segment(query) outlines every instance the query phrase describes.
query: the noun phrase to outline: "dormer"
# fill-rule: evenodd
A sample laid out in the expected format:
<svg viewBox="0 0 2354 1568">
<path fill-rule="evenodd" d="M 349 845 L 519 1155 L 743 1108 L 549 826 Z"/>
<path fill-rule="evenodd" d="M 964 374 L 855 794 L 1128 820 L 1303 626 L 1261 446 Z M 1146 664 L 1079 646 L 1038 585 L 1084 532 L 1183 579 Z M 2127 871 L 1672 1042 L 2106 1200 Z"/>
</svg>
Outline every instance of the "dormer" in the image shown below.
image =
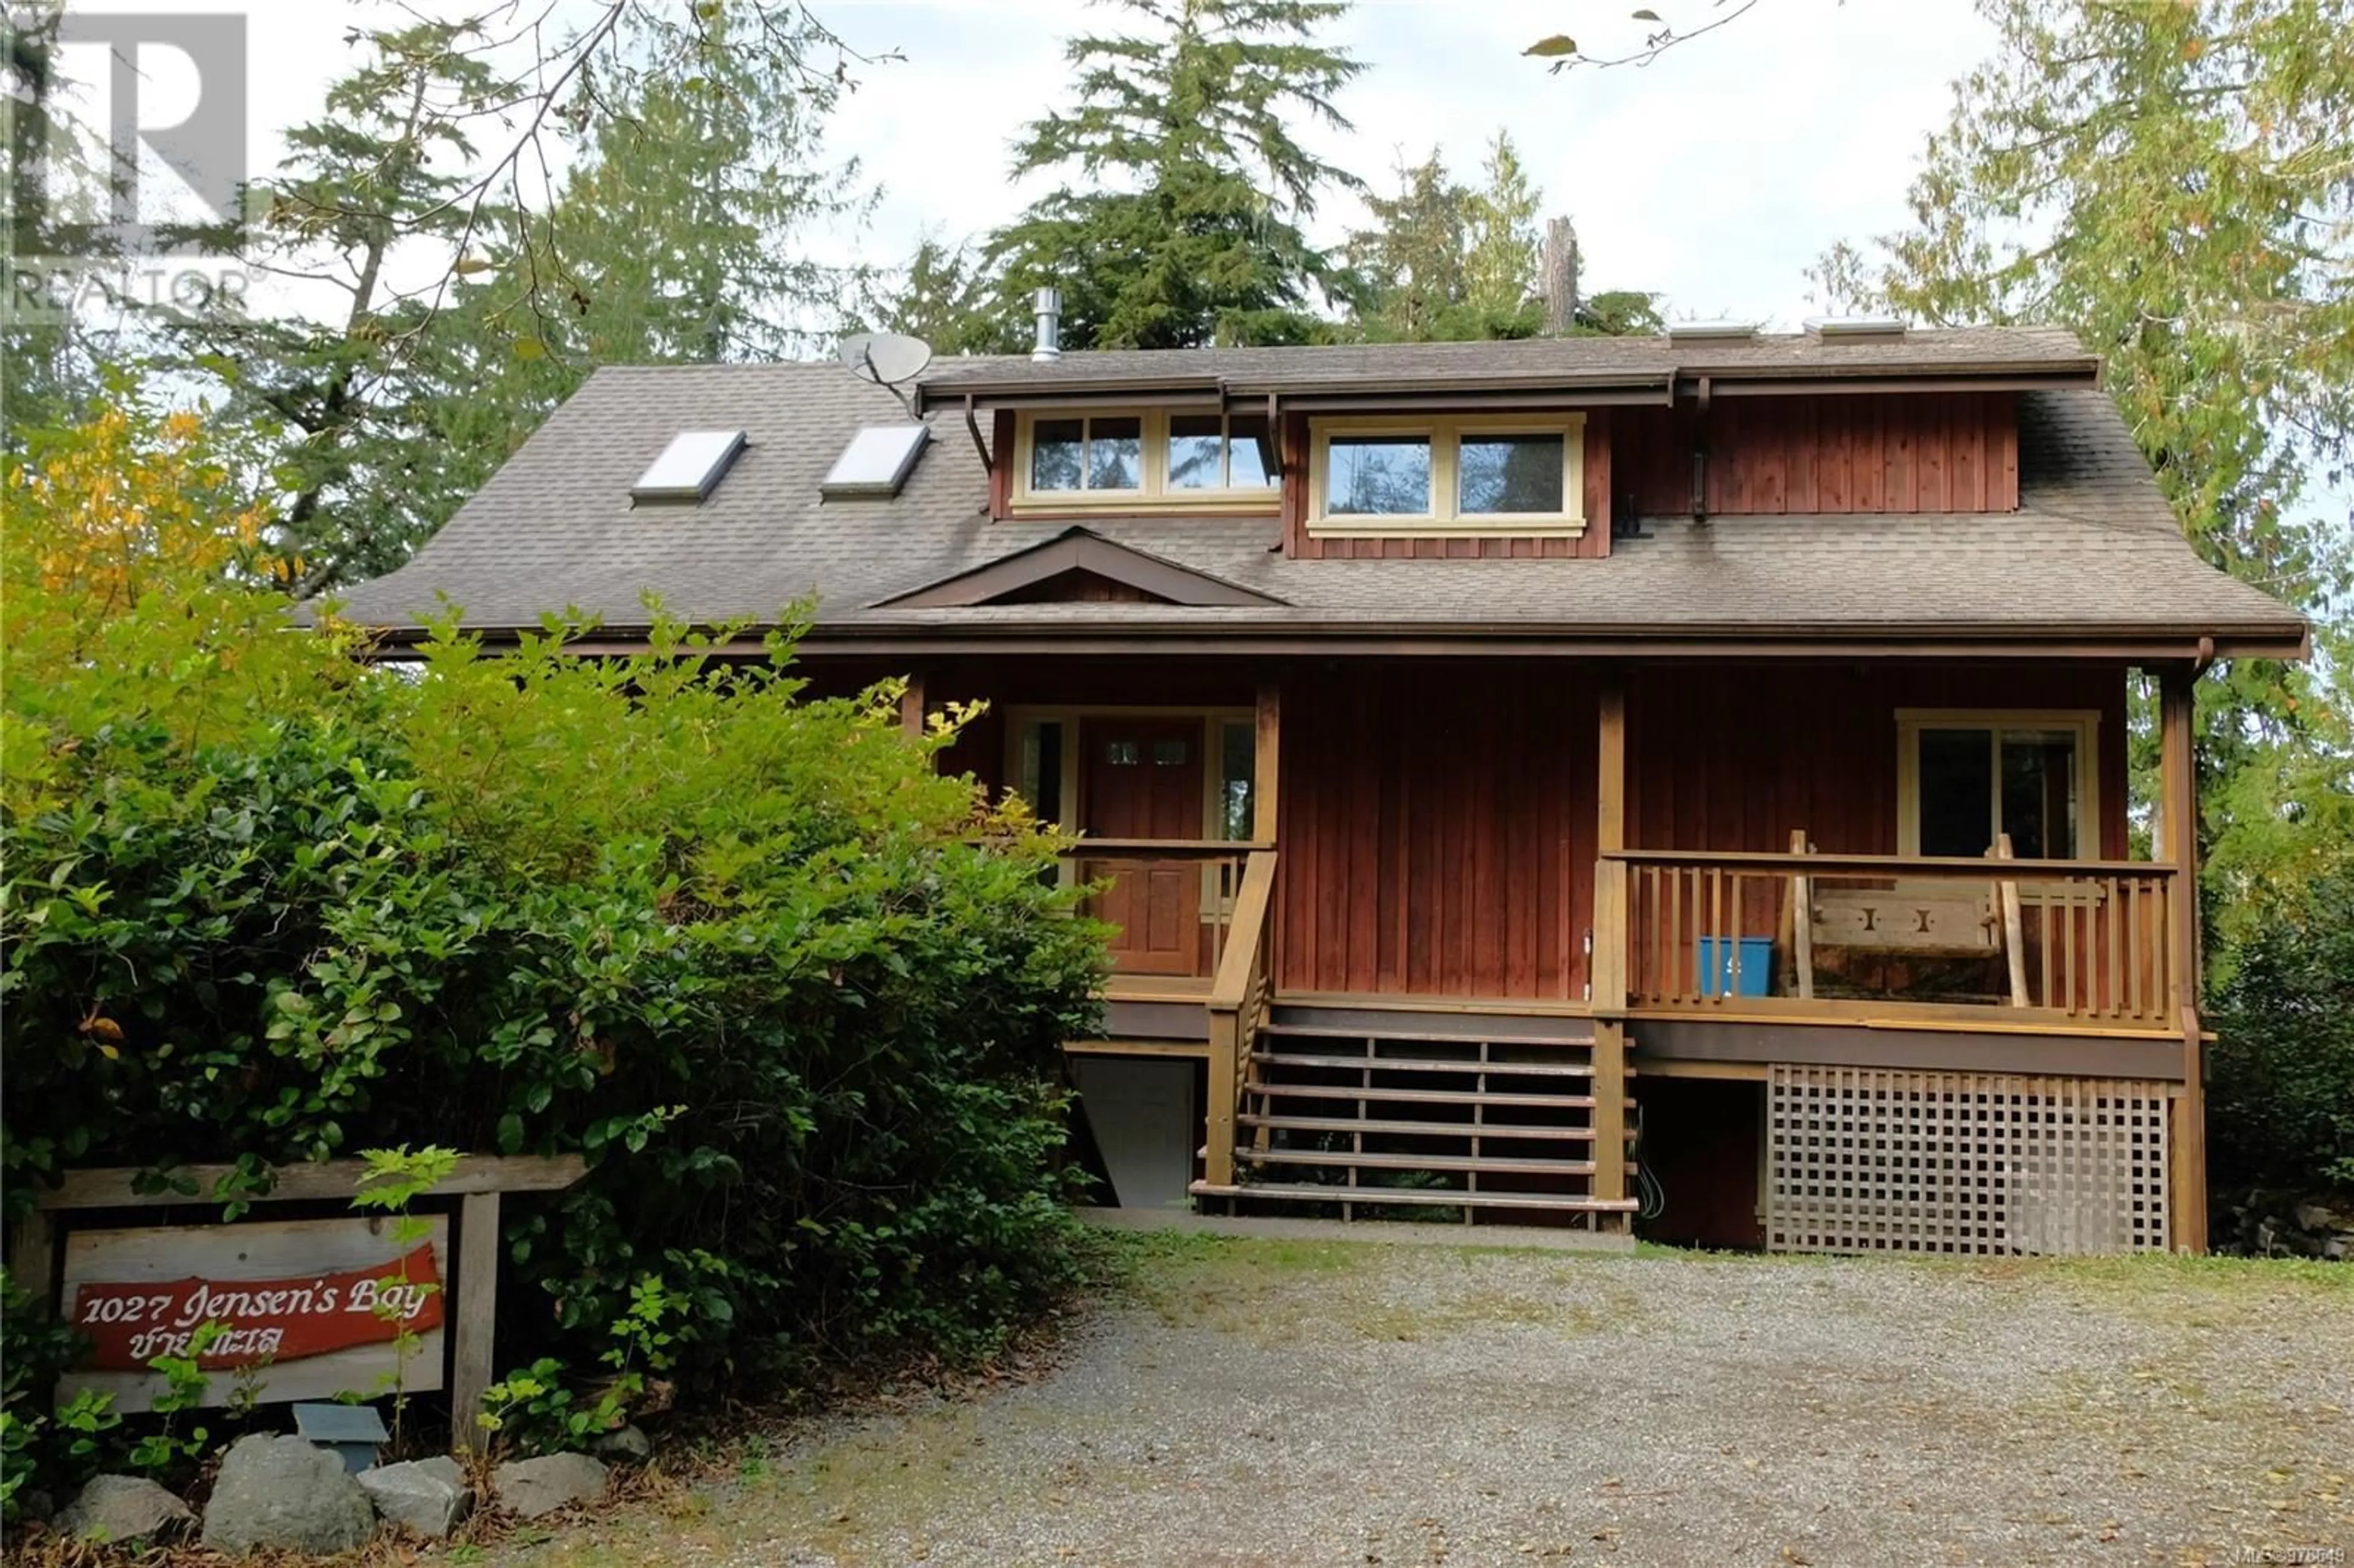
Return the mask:
<svg viewBox="0 0 2354 1568">
<path fill-rule="evenodd" d="M 1909 330 L 1897 321 L 1811 323 L 1804 334 L 1763 334 L 1747 323 L 1692 323 L 1652 338 L 1069 353 L 1050 359 L 948 361 L 920 388 L 926 408 L 960 408 L 991 472 L 991 515 L 1002 521 L 1268 518 L 1271 543 L 1291 558 L 1600 557 L 1659 521 L 1791 514 L 2008 512 L 2019 505 L 2017 394 L 2027 389 L 2094 386 L 2097 364 L 2062 334 Z"/>
</svg>

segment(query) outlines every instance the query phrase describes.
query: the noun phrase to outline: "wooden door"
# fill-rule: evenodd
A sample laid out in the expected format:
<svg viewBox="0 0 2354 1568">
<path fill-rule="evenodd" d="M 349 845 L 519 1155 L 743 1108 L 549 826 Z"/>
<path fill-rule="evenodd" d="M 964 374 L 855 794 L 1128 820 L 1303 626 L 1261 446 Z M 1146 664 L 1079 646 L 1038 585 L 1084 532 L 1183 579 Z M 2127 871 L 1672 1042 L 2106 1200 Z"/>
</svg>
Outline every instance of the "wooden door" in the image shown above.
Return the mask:
<svg viewBox="0 0 2354 1568">
<path fill-rule="evenodd" d="M 1200 839 L 1203 829 L 1204 768 L 1202 722 L 1189 719 L 1107 718 L 1082 722 L 1081 821 L 1087 836 L 1103 839 Z M 1202 964 L 1201 902 L 1203 872 L 1198 861 L 1158 863 L 1096 863 L 1081 868 L 1089 882 L 1110 877 L 1112 886 L 1095 902 L 1091 914 L 1120 928 L 1111 946 L 1116 969 L 1123 972 L 1193 975 Z"/>
</svg>

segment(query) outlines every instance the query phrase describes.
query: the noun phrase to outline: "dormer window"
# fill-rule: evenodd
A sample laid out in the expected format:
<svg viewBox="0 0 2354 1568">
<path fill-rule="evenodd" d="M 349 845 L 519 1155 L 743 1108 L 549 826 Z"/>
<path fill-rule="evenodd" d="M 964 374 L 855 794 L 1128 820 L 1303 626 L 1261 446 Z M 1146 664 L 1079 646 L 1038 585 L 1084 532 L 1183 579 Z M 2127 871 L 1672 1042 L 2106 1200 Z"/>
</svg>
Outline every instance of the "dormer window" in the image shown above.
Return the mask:
<svg viewBox="0 0 2354 1568">
<path fill-rule="evenodd" d="M 1278 465 L 1269 420 L 1263 415 L 1144 409 L 1077 414 L 1025 413 L 1018 427 L 1014 472 L 1019 483 L 1013 500 L 1015 510 L 1053 514 L 1110 506 L 1173 511 L 1269 513 L 1277 506 Z"/>
<path fill-rule="evenodd" d="M 1479 417 L 1331 418 L 1317 421 L 1312 429 L 1309 532 L 1327 535 L 1476 535 L 1489 537 L 1574 536 L 1583 533 L 1583 417 L 1574 415 L 1520 419 Z"/>
<path fill-rule="evenodd" d="M 1032 427 L 1028 488 L 1036 493 L 1103 492 L 1136 492 L 1142 488 L 1143 461 L 1142 419 L 1136 416 L 1039 418 Z"/>
</svg>

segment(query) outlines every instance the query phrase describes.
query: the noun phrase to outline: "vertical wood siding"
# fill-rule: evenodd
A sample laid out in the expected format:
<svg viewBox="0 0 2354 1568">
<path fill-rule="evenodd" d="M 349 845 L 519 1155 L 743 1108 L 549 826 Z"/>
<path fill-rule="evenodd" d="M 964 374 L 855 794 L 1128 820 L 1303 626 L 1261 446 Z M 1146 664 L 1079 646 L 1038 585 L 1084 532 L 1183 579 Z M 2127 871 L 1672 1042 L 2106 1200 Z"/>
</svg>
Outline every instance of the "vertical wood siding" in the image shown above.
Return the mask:
<svg viewBox="0 0 2354 1568">
<path fill-rule="evenodd" d="M 1583 996 L 1594 853 L 1596 705 L 1590 677 L 1574 664 L 1482 662 L 1299 670 L 1287 683 L 1283 721 L 1278 902 L 1278 985 L 1290 991 L 1574 999 Z"/>
<path fill-rule="evenodd" d="M 1881 395 L 1720 397 L 1708 415 L 1707 508 L 1712 514 L 2009 512 L 2020 504 L 2016 394 L 1964 392 Z M 1687 514 L 1691 509 L 1694 408 L 1684 403 L 1671 408 L 1622 409 L 1617 423 L 1619 493 L 1631 493 L 1640 514 Z"/>
<path fill-rule="evenodd" d="M 1898 846 L 1896 711 L 1900 708 L 2091 709 L 2100 714 L 2097 787 L 2102 822 L 2087 858 L 2124 858 L 2127 848 L 2125 679 L 2122 666 L 2072 663 L 1917 670 L 1871 663 L 1838 665 L 1756 663 L 1745 668 L 1657 666 L 1635 670 L 1629 676 L 1628 836 L 1631 848 L 1786 852 L 1791 831 L 1803 829 L 1822 853 L 1895 853 Z"/>
</svg>

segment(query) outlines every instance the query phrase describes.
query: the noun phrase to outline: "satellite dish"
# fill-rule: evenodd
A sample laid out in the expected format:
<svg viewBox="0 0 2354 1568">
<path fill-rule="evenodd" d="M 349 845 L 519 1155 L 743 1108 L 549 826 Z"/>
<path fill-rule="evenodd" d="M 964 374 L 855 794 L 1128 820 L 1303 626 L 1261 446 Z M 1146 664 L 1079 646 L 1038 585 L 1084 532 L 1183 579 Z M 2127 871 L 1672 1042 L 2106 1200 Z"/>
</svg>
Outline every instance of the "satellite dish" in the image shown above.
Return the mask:
<svg viewBox="0 0 2354 1568">
<path fill-rule="evenodd" d="M 932 356 L 931 347 L 920 339 L 896 333 L 859 334 L 843 339 L 838 352 L 842 363 L 859 377 L 890 387 L 911 379 L 925 370 Z"/>
</svg>

